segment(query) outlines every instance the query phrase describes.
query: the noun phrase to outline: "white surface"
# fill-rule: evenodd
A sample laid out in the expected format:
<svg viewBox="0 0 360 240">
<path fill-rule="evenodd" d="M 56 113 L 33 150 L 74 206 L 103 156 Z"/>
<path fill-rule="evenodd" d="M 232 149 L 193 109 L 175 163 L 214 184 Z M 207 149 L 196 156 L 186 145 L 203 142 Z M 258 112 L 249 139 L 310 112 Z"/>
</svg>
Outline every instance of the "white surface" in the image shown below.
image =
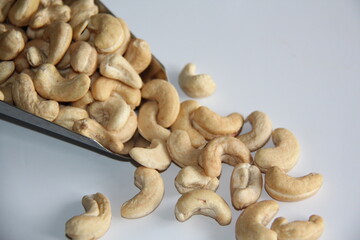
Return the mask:
<svg viewBox="0 0 360 240">
<path fill-rule="evenodd" d="M 289 174 L 299 176 L 312 172 L 323 173 L 325 183 L 318 194 L 309 199 L 294 203 L 282 203 L 278 216 L 284 216 L 291 220 L 305 220 L 312 214 L 322 215 L 327 226 L 321 239 L 360 239 L 360 231 L 358 222 L 360 195 L 359 155 L 358 138 L 360 131 L 360 64 L 360 2 L 347 0 L 289 1 L 158 1 L 125 1 L 105 0 L 106 5 L 117 15 L 125 19 L 134 33 L 149 42 L 154 53 L 166 66 L 171 81 L 178 89 L 177 76 L 182 67 L 188 62 L 197 63 L 199 72 L 210 73 L 217 83 L 217 92 L 211 97 L 199 101 L 223 116 L 235 111 L 245 116 L 255 110 L 265 111 L 272 119 L 274 128 L 283 127 L 290 129 L 297 137 L 302 148 L 300 161 Z M 196 215 L 182 224 L 174 218 L 174 206 L 180 196 L 174 187 L 173 180 L 180 169 L 174 165 L 162 173 L 166 186 L 165 198 L 159 207 L 149 216 L 134 221 L 120 218 L 120 206 L 139 191 L 133 184 L 134 166 L 127 162 L 118 162 L 87 150 L 18 126 L 0 119 L 0 239 L 64 239 L 64 224 L 71 216 L 83 213 L 81 202 L 82 195 L 101 192 L 108 196 L 112 204 L 113 219 L 110 229 L 102 239 L 235 239 L 235 224 L 240 212 L 233 210 L 233 220 L 229 226 L 219 226 L 213 219 Z M 229 182 L 231 167 L 224 165 L 219 193 L 230 205 Z M 269 199 L 267 193 L 263 191 L 261 199 Z M 187 99 L 180 90 L 181 101 Z"/>
</svg>

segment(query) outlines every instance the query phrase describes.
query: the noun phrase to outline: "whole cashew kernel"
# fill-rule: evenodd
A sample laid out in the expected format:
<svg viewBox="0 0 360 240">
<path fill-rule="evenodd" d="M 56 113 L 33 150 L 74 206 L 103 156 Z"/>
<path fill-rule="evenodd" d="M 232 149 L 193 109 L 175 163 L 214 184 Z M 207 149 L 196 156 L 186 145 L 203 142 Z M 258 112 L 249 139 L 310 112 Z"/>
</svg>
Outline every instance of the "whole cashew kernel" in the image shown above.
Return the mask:
<svg viewBox="0 0 360 240">
<path fill-rule="evenodd" d="M 20 52 L 24 49 L 25 45 L 25 40 L 21 32 L 15 29 L 8 29 L 10 30 L 4 32 L 0 32 L 0 60 L 12 60 L 16 58 Z"/>
<path fill-rule="evenodd" d="M 6 19 L 8 15 L 8 13 L 12 5 L 15 1 L 16 0 L 4 0 L 0 1 L 0 23 L 4 22 Z"/>
<path fill-rule="evenodd" d="M 198 215 L 199 214 L 213 218 L 222 226 L 230 224 L 232 217 L 232 213 L 230 208 L 224 199 L 212 190 L 201 189 L 197 189 L 183 194 L 178 200 L 176 204 L 175 211 L 175 215 L 178 221 L 183 222 L 187 220 L 194 215 Z"/>
<path fill-rule="evenodd" d="M 172 84 L 167 81 L 159 79 L 155 79 L 148 82 L 142 87 L 141 92 L 143 98 L 153 100 L 157 102 L 159 106 L 159 110 L 157 116 L 157 122 L 162 126 L 166 128 L 170 127 L 175 121 L 178 115 L 180 108 L 180 103 L 179 96 L 175 88 Z"/>
<path fill-rule="evenodd" d="M 273 240 L 277 240 L 277 234 L 276 232 L 265 227 L 274 217 L 277 213 L 279 209 L 279 205 L 276 201 L 270 200 L 266 200 L 259 202 L 255 203 L 247 207 L 241 214 L 238 218 L 236 224 L 236 240 L 252 240 L 256 239 Z"/>
<path fill-rule="evenodd" d="M 211 177 L 207 176 L 202 168 L 198 166 L 187 166 L 183 168 L 179 171 L 179 172 L 175 179 L 175 186 L 179 193 L 183 194 L 190 191 L 197 189 L 205 189 L 209 190 L 216 191 L 219 185 L 219 179 L 215 177 Z"/>
<path fill-rule="evenodd" d="M 131 40 L 124 56 L 127 61 L 132 65 L 136 72 L 140 74 L 142 72 L 148 67 L 151 61 L 152 56 L 149 44 L 144 40 L 136 38 L 136 39 Z"/>
<path fill-rule="evenodd" d="M 232 173 L 230 185 L 232 204 L 237 209 L 243 209 L 256 202 L 260 197 L 262 190 L 263 183 L 261 171 L 254 165 L 247 163 L 240 163 L 235 166 Z"/>
<path fill-rule="evenodd" d="M 155 210 L 161 202 L 163 198 L 165 189 L 163 180 L 160 174 L 156 170 L 144 167 L 138 167 L 135 172 L 134 176 L 135 184 L 141 191 L 135 196 L 131 199 L 124 203 L 121 208 L 121 216 L 125 218 L 140 218 L 145 216 L 149 214 Z"/>
<path fill-rule="evenodd" d="M 66 235 L 73 240 L 80 240 L 91 239 L 96 240 L 102 237 L 108 230 L 110 226 L 112 217 L 110 201 L 106 196 L 100 193 L 89 195 L 85 195 L 82 199 L 82 204 L 86 213 L 73 217 L 66 222 L 65 229 Z"/>
<path fill-rule="evenodd" d="M 81 73 L 83 73 L 89 76 L 93 74 L 96 70 L 98 65 L 97 60 L 97 50 L 88 43 L 83 41 L 77 41 L 71 45 L 69 49 L 70 51 L 70 64 L 74 71 Z"/>
<path fill-rule="evenodd" d="M 223 117 L 214 112 L 205 106 L 202 106 L 192 112 L 191 116 L 192 122 L 193 127 L 208 140 L 214 139 L 215 137 L 224 136 L 236 136 L 240 130 L 243 125 L 243 116 L 238 113 L 233 113 L 225 117 Z"/>
<path fill-rule="evenodd" d="M 282 217 L 276 218 L 272 224 L 271 229 L 277 233 L 277 240 L 290 240 L 294 239 L 303 240 L 315 240 L 319 239 L 323 232 L 324 228 L 324 223 L 323 218 L 317 215 L 312 215 L 309 217 L 309 221 L 294 221 L 289 223 L 287 219 Z"/>
<path fill-rule="evenodd" d="M 32 16 L 38 9 L 40 2 L 40 0 L 16 0 L 16 1 L 12 6 L 8 14 L 8 18 L 11 23 L 16 26 L 21 27 L 27 26 Z"/>
<path fill-rule="evenodd" d="M 264 146 L 268 141 L 270 138 L 272 131 L 272 124 L 270 119 L 265 113 L 258 111 L 254 111 L 247 117 L 246 122 L 249 122 L 252 126 L 252 130 L 249 132 L 245 134 L 239 135 L 237 138 L 241 140 L 249 149 L 252 152 L 257 150 Z"/>
<path fill-rule="evenodd" d="M 296 164 L 298 160 L 300 153 L 300 146 L 296 138 L 293 133 L 288 130 L 284 128 L 276 128 L 272 133 L 272 140 L 276 148 L 259 149 L 256 153 L 254 159 L 255 164 L 257 165 L 262 172 L 266 172 L 270 167 L 276 166 L 280 168 L 286 172 L 290 171 Z"/>
<path fill-rule="evenodd" d="M 83 109 L 75 107 L 69 106 L 60 106 L 59 112 L 56 118 L 53 122 L 70 130 L 72 130 L 73 126 L 75 121 L 80 120 L 85 118 L 89 118 L 89 115 L 87 111 Z"/>
<path fill-rule="evenodd" d="M 317 192 L 321 187 L 323 183 L 323 178 L 321 174 L 315 173 L 311 173 L 305 176 L 295 178 L 287 175 L 284 171 L 277 167 L 272 167 L 266 172 L 265 177 L 265 188 L 269 195 L 275 199 L 281 201 L 285 201 L 290 202 L 299 201 L 310 197 L 317 193 Z"/>
<path fill-rule="evenodd" d="M 206 175 L 213 177 L 218 177 L 221 173 L 221 163 L 224 162 L 233 166 L 234 166 L 241 162 L 248 163 L 252 163 L 252 158 L 251 154 L 249 150 L 241 141 L 234 137 L 227 136 L 223 137 L 219 137 L 212 140 L 208 143 L 202 151 L 199 160 L 199 165 L 204 168 Z"/>
<path fill-rule="evenodd" d="M 195 74 L 196 69 L 196 65 L 192 63 L 188 63 L 183 69 L 180 74 L 179 77 L 179 85 L 186 95 L 193 98 L 204 98 L 210 96 L 215 92 L 216 88 L 216 84 L 210 75 L 206 74 Z"/>
<path fill-rule="evenodd" d="M 1 84 L 7 80 L 12 75 L 15 70 L 15 65 L 13 61 L 3 61 L 1 62 L 0 63 L 0 84 Z"/>
<path fill-rule="evenodd" d="M 52 23 L 52 22 L 59 21 L 68 22 L 70 19 L 70 7 L 66 5 L 50 5 L 36 12 L 32 17 L 30 21 L 29 27 L 36 29 L 44 27 Z"/>
<path fill-rule="evenodd" d="M 31 40 L 26 43 L 24 48 L 20 54 L 14 59 L 15 67 L 17 72 L 21 72 L 25 70 L 30 68 L 30 66 L 35 67 L 37 67 L 42 64 L 45 63 L 48 55 L 49 49 L 49 43 L 44 40 L 40 39 L 33 39 L 35 40 Z"/>
</svg>

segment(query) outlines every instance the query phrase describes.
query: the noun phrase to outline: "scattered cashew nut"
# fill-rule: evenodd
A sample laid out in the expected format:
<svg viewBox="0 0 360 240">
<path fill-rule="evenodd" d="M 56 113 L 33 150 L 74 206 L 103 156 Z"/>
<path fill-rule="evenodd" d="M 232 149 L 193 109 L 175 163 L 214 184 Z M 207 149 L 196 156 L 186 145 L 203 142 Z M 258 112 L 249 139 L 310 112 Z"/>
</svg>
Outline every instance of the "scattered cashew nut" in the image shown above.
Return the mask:
<svg viewBox="0 0 360 240">
<path fill-rule="evenodd" d="M 136 38 L 136 39 L 131 40 L 124 56 L 127 61 L 132 65 L 136 72 L 140 74 L 142 72 L 148 67 L 151 61 L 152 57 L 152 56 L 149 44 L 144 40 Z"/>
<path fill-rule="evenodd" d="M 97 60 L 97 50 L 88 43 L 83 41 L 77 41 L 70 46 L 69 50 L 70 60 L 70 64 L 74 71 L 81 73 L 83 73 L 89 76 L 93 74 L 96 70 L 98 65 Z"/>
<path fill-rule="evenodd" d="M 32 16 L 38 9 L 40 2 L 40 0 L 16 0 L 16 1 L 12 6 L 9 11 L 8 16 L 9 21 L 14 25 L 20 27 L 22 27 L 27 26 Z"/>
<path fill-rule="evenodd" d="M 8 15 L 8 13 L 12 5 L 15 1 L 16 0 L 4 0 L 0 1 L 0 23 L 4 22 L 6 19 Z"/>
<path fill-rule="evenodd" d="M 60 106 L 60 109 L 58 114 L 56 118 L 53 122 L 70 130 L 72 130 L 73 125 L 75 121 L 80 120 L 86 118 L 90 117 L 89 116 L 88 112 L 85 110 L 80 108 L 69 106 Z"/>
<path fill-rule="evenodd" d="M 0 32 L 0 60 L 12 60 L 16 58 L 20 52 L 24 49 L 25 45 L 25 40 L 21 32 L 15 29 L 8 29 L 10 30 L 4 32 Z"/>
<path fill-rule="evenodd" d="M 44 27 L 52 23 L 52 22 L 59 21 L 68 22 L 70 19 L 70 7 L 66 5 L 50 5 L 36 12 L 32 17 L 29 24 L 29 27 L 36 29 Z"/>
<path fill-rule="evenodd" d="M 15 70 L 15 65 L 13 61 L 3 61 L 1 62 L 0 63 L 0 84 L 1 84 L 7 80 L 13 73 Z"/>
<path fill-rule="evenodd" d="M 73 39 L 76 41 L 81 40 L 85 41 L 90 37 L 90 33 L 88 29 L 87 28 L 90 17 L 98 13 L 99 11 L 98 7 L 94 2 L 94 0 L 78 0 L 76 1 L 72 1 L 70 6 L 71 12 L 71 17 L 70 24 L 73 29 Z"/>
</svg>

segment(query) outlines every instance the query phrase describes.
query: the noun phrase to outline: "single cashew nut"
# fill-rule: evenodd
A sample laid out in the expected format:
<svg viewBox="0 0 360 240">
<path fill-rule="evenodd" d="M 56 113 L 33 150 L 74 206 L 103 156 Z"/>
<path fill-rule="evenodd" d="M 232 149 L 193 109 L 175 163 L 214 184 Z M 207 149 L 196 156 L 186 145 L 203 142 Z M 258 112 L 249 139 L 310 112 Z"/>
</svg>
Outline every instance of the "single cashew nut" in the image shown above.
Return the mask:
<svg viewBox="0 0 360 240">
<path fill-rule="evenodd" d="M 152 56 L 149 44 L 144 40 L 136 38 L 131 41 L 130 42 L 128 47 L 124 56 L 127 61 L 132 65 L 136 72 L 140 74 L 142 72 L 150 65 L 151 60 Z"/>
<path fill-rule="evenodd" d="M 191 144 L 190 138 L 186 131 L 182 130 L 176 130 L 172 132 L 171 133 L 167 139 L 167 148 L 172 160 L 181 167 L 190 166 L 198 166 L 198 159 L 202 150 L 194 148 Z"/>
<path fill-rule="evenodd" d="M 93 239 L 95 240 L 101 238 L 108 230 L 110 226 L 112 217 L 110 201 L 106 196 L 100 193 L 89 195 L 85 195 L 82 200 L 82 204 L 86 213 L 73 217 L 66 222 L 65 229 L 66 234 L 70 239 L 75 240 Z"/>
<path fill-rule="evenodd" d="M 88 91 L 83 97 L 76 101 L 71 103 L 71 106 L 79 108 L 86 109 L 88 105 L 94 102 L 95 101 L 90 91 Z"/>
<path fill-rule="evenodd" d="M 199 107 L 199 108 L 192 112 L 191 116 L 192 122 L 193 127 L 208 140 L 214 139 L 215 137 L 224 136 L 236 136 L 240 130 L 243 125 L 243 116 L 238 113 L 233 113 L 225 117 L 219 115 L 208 108 L 203 106 Z"/>
<path fill-rule="evenodd" d="M 263 200 L 265 201 L 258 202 L 251 205 L 244 210 L 238 218 L 236 224 L 236 240 L 252 240 L 256 239 L 273 240 L 277 240 L 277 233 L 274 231 L 267 228 L 266 229 L 266 225 L 272 220 L 279 210 L 279 205 L 276 201 L 270 200 Z"/>
<path fill-rule="evenodd" d="M 8 18 L 11 23 L 16 26 L 21 27 L 28 25 L 32 16 L 38 9 L 40 2 L 40 0 L 17 0 L 12 6 L 8 14 Z"/>
<path fill-rule="evenodd" d="M 70 60 L 70 64 L 74 71 L 81 73 L 83 73 L 89 76 L 93 74 L 96 70 L 98 65 L 97 60 L 97 50 L 88 43 L 83 41 L 77 41 L 70 46 L 69 50 Z"/>
<path fill-rule="evenodd" d="M 98 7 L 94 2 L 94 0 L 78 0 L 76 1 L 72 1 L 70 6 L 71 12 L 71 17 L 70 24 L 73 29 L 73 37 L 75 41 L 81 40 L 85 41 L 90 37 L 90 33 L 88 29 L 87 28 L 90 17 L 98 13 L 99 11 Z"/>
<path fill-rule="evenodd" d="M 324 228 L 324 221 L 322 217 L 317 215 L 312 215 L 309 217 L 309 221 L 294 221 L 289 223 L 287 219 L 282 217 L 276 218 L 272 224 L 271 229 L 277 233 L 277 240 L 290 240 L 294 239 L 303 240 L 315 240 L 319 239 L 323 232 Z"/>
<path fill-rule="evenodd" d="M 241 162 L 248 163 L 252 163 L 252 158 L 251 154 L 249 150 L 241 141 L 234 137 L 227 136 L 223 137 L 219 137 L 212 140 L 208 143 L 202 151 L 199 160 L 199 165 L 204 168 L 206 175 L 213 177 L 218 177 L 221 173 L 221 163 L 224 162 L 233 166 L 234 166 Z"/>
<path fill-rule="evenodd" d="M 60 106 L 60 109 L 58 114 L 56 118 L 53 122 L 70 130 L 72 130 L 73 126 L 75 121 L 80 120 L 85 118 L 89 118 L 89 115 L 86 110 L 80 108 L 69 106 Z"/>
<path fill-rule="evenodd" d="M 258 150 L 266 144 L 270 138 L 272 131 L 272 124 L 270 119 L 265 113 L 258 111 L 254 111 L 247 117 L 246 122 L 249 122 L 252 126 L 252 130 L 249 132 L 245 134 L 241 135 L 237 137 L 239 139 L 248 147 L 251 152 Z"/>
<path fill-rule="evenodd" d="M 50 64 L 42 64 L 38 69 L 35 76 L 34 81 L 34 85 L 38 93 L 43 97 L 49 99 L 55 100 L 61 102 L 70 102 L 78 100 L 84 96 L 88 91 L 90 87 L 90 79 L 87 75 L 83 74 L 79 74 L 73 78 L 69 80 L 62 77 L 54 65 Z"/>
<path fill-rule="evenodd" d="M 181 196 L 178 200 L 176 204 L 175 211 L 175 215 L 178 221 L 183 222 L 187 220 L 194 215 L 200 214 L 206 216 L 213 218 L 221 225 L 226 225 L 230 224 L 232 217 L 232 213 L 230 208 L 224 199 L 213 191 L 204 189 L 198 189 L 186 193 Z"/>
<path fill-rule="evenodd" d="M 323 183 L 323 178 L 321 174 L 315 173 L 311 173 L 305 176 L 295 178 L 287 175 L 284 171 L 277 167 L 273 167 L 268 169 L 265 175 L 265 188 L 269 195 L 275 199 L 281 201 L 285 201 L 290 202 L 299 201 L 310 197 L 317 193 L 321 187 Z"/>
<path fill-rule="evenodd" d="M 3 101 L 9 104 L 14 105 L 12 94 L 12 86 L 14 81 L 15 81 L 18 75 L 16 72 L 12 74 L 6 81 L 1 84 L 0 85 L 0 92 L 1 90 L 4 96 L 4 97 Z"/>
<path fill-rule="evenodd" d="M 240 163 L 235 166 L 232 173 L 230 185 L 232 204 L 237 209 L 241 209 L 245 208 L 254 203 L 258 200 L 261 194 L 262 190 L 263 183 L 261 171 L 254 165 L 247 163 Z"/>
<path fill-rule="evenodd" d="M 257 165 L 262 172 L 266 172 L 270 167 L 276 166 L 280 168 L 286 172 L 290 171 L 296 164 L 298 160 L 300 153 L 300 146 L 296 138 L 293 133 L 288 130 L 284 128 L 277 128 L 272 133 L 272 140 L 276 148 L 259 149 L 256 153 L 254 159 L 255 164 Z"/>
<path fill-rule="evenodd" d="M 49 50 L 49 43 L 44 40 L 40 39 L 36 39 L 29 41 L 26 43 L 24 48 L 20 54 L 14 59 L 15 67 L 17 72 L 21 72 L 25 70 L 30 68 L 30 66 L 35 67 L 37 67 L 46 62 Z"/>
<path fill-rule="evenodd" d="M 144 167 L 138 167 L 135 172 L 134 177 L 135 181 L 135 185 L 141 190 L 138 194 L 131 199 L 124 203 L 121 208 L 121 216 L 125 218 L 140 218 L 145 216 L 149 214 L 155 210 L 161 202 L 163 198 L 165 189 L 163 180 L 160 174 L 156 170 Z"/>
<path fill-rule="evenodd" d="M 12 75 L 15 70 L 15 65 L 13 61 L 3 61 L 1 62 L 0 63 L 0 84 L 1 84 L 7 80 Z"/>
<path fill-rule="evenodd" d="M 162 171 L 168 168 L 171 163 L 171 159 L 169 155 L 167 150 L 165 141 L 160 139 L 153 139 L 151 142 L 150 146 L 146 148 L 136 147 L 132 149 L 129 153 L 130 157 L 143 166 L 149 168 L 158 169 L 156 170 Z"/>
<path fill-rule="evenodd" d="M 180 103 L 179 96 L 175 88 L 172 84 L 167 81 L 159 79 L 155 79 L 146 83 L 141 90 L 142 97 L 146 99 L 155 100 L 159 106 L 159 110 L 157 116 L 157 122 L 162 126 L 166 128 L 170 127 L 175 121 L 179 113 L 180 107 Z"/>
<path fill-rule="evenodd" d="M 36 29 L 47 26 L 53 22 L 58 21 L 68 22 L 70 19 L 70 7 L 66 5 L 50 5 L 36 12 L 32 17 L 30 21 L 29 27 Z"/>
<path fill-rule="evenodd" d="M 16 58 L 20 52 L 24 49 L 25 45 L 25 40 L 21 32 L 15 29 L 8 29 L 10 30 L 4 32 L 0 32 L 0 60 L 12 60 Z"/>
<path fill-rule="evenodd" d="M 195 74 L 196 69 L 196 65 L 192 63 L 188 63 L 183 69 L 180 74 L 179 77 L 179 85 L 186 95 L 193 98 L 202 98 L 210 96 L 214 93 L 216 89 L 216 85 L 214 81 L 210 75 L 206 74 Z"/>
<path fill-rule="evenodd" d="M 187 166 L 183 168 L 179 171 L 179 172 L 175 179 L 175 186 L 179 193 L 183 194 L 190 191 L 197 189 L 205 189 L 209 190 L 216 191 L 219 185 L 219 179 L 215 177 L 211 177 L 207 176 L 202 168 L 198 166 Z"/>
<path fill-rule="evenodd" d="M 0 1 L 0 23 L 4 22 L 6 19 L 8 15 L 8 13 L 12 5 L 15 1 L 16 0 L 4 0 Z"/>
</svg>

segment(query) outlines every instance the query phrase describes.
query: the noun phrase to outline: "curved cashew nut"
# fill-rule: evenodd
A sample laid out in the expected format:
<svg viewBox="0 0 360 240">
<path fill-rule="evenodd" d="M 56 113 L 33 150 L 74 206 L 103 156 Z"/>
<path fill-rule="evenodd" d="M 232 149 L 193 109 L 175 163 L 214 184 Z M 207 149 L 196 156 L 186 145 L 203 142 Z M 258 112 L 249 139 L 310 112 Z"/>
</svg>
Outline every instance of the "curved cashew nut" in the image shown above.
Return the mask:
<svg viewBox="0 0 360 240">
<path fill-rule="evenodd" d="M 293 239 L 306 240 L 315 240 L 319 239 L 323 232 L 324 228 L 324 222 L 322 217 L 317 215 L 312 215 L 309 217 L 309 221 L 294 221 L 289 223 L 287 219 L 282 217 L 276 218 L 272 224 L 271 229 L 277 233 L 277 240 L 289 240 Z"/>
<path fill-rule="evenodd" d="M 104 76 L 113 79 L 118 80 L 131 87 L 136 89 L 140 89 L 142 87 L 143 83 L 140 77 L 133 68 L 121 54 L 117 53 L 113 54 L 110 54 L 103 59 L 100 63 L 100 73 Z"/>
<path fill-rule="evenodd" d="M 177 118 L 175 122 L 172 124 L 171 129 L 172 131 L 179 130 L 185 130 L 188 134 L 190 138 L 191 142 L 192 145 L 196 148 L 204 146 L 206 144 L 206 140 L 205 139 L 198 131 L 194 129 L 191 123 L 190 116 L 193 111 L 200 107 L 199 103 L 193 100 L 189 100 L 182 102 L 180 105 L 180 110 Z"/>
<path fill-rule="evenodd" d="M 152 143 L 147 148 L 137 147 L 133 148 L 129 153 L 130 157 L 140 164 L 145 167 L 156 169 L 160 171 L 162 171 L 168 168 L 171 163 L 171 159 L 166 148 L 166 144 L 164 140 L 158 139 L 154 139 L 150 142 Z"/>
<path fill-rule="evenodd" d="M 263 183 L 261 171 L 254 165 L 247 163 L 240 163 L 234 167 L 231 178 L 230 186 L 232 203 L 236 209 L 241 209 L 245 208 L 254 203 L 258 200 L 261 194 L 262 190 Z"/>
<path fill-rule="evenodd" d="M 237 138 L 241 140 L 249 149 L 252 152 L 257 150 L 264 146 L 268 141 L 271 135 L 272 131 L 272 124 L 270 119 L 265 113 L 258 111 L 254 111 L 247 117 L 246 122 L 250 122 L 252 126 L 252 130 L 249 132 L 245 134 L 238 136 Z"/>
<path fill-rule="evenodd" d="M 74 124 L 75 121 L 80 120 L 85 118 L 89 118 L 89 115 L 86 110 L 80 108 L 69 106 L 60 106 L 60 109 L 58 114 L 56 118 L 53 122 L 70 130 L 72 130 L 72 128 Z"/>
<path fill-rule="evenodd" d="M 88 91 L 83 97 L 76 101 L 71 103 L 71 106 L 79 108 L 86 109 L 87 106 L 95 101 L 90 91 Z"/>
<path fill-rule="evenodd" d="M 88 29 L 87 28 L 90 17 L 98 13 L 99 11 L 98 7 L 94 2 L 94 0 L 78 0 L 76 1 L 72 1 L 70 6 L 71 12 L 71 17 L 70 24 L 73 29 L 73 37 L 75 41 L 82 40 L 86 40 L 90 37 L 90 33 Z"/>
<path fill-rule="evenodd" d="M 135 180 L 135 184 L 141 191 L 135 196 L 131 199 L 124 203 L 121 208 L 121 216 L 125 218 L 140 218 L 145 216 L 149 214 L 155 210 L 161 202 L 163 198 L 164 194 L 164 183 L 162 178 L 160 174 L 156 170 L 148 168 L 142 167 L 138 167 L 135 172 L 134 176 Z"/>
<path fill-rule="evenodd" d="M 252 240 L 256 239 L 277 240 L 277 236 L 276 232 L 265 227 L 274 217 L 277 213 L 279 209 L 279 205 L 276 201 L 270 200 L 266 200 L 264 201 L 258 202 L 251 205 L 244 210 L 238 218 L 236 224 L 236 240 Z"/>
<path fill-rule="evenodd" d="M 197 148 L 192 147 L 191 143 L 190 138 L 186 131 L 182 130 L 176 130 L 172 132 L 171 133 L 167 139 L 167 148 L 172 160 L 181 167 L 190 166 L 198 166 L 198 159 L 200 155 L 201 151 L 200 149 L 195 149 Z"/>
<path fill-rule="evenodd" d="M 157 122 L 162 126 L 166 128 L 170 127 L 175 121 L 179 113 L 180 107 L 180 103 L 179 96 L 175 88 L 172 84 L 167 81 L 159 79 L 155 79 L 150 81 L 145 84 L 141 90 L 142 97 L 146 99 L 155 100 L 159 106 L 159 110 L 157 116 Z"/>
<path fill-rule="evenodd" d="M 53 22 L 58 21 L 68 22 L 70 19 L 70 7 L 66 5 L 50 5 L 36 12 L 31 18 L 29 25 L 30 28 L 36 29 L 47 26 Z"/>
<path fill-rule="evenodd" d="M 175 179 L 175 186 L 179 193 L 183 194 L 190 191 L 197 189 L 205 189 L 209 190 L 216 191 L 219 185 L 219 179 L 215 177 L 211 177 L 207 176 L 202 168 L 198 166 L 187 166 L 183 168 L 179 171 L 179 172 Z"/>
<path fill-rule="evenodd" d="M 153 101 L 151 101 L 144 103 L 140 108 L 138 118 L 138 130 L 142 137 L 144 137 L 146 140 L 151 141 L 154 139 L 161 139 L 166 140 L 169 136 L 171 132 L 167 129 L 161 126 L 157 123 L 156 117 L 158 112 L 158 108 L 157 103 Z"/>
<path fill-rule="evenodd" d="M 3 61 L 1 62 L 0 63 L 0 84 L 1 84 L 7 80 L 8 80 L 15 70 L 15 65 L 13 61 Z"/>
<path fill-rule="evenodd" d="M 0 32 L 0 60 L 12 60 L 16 58 L 20 52 L 24 49 L 25 45 L 25 40 L 21 32 L 15 29 L 8 29 L 10 30 L 4 32 Z"/>
<path fill-rule="evenodd" d="M 187 220 L 194 215 L 201 214 L 213 218 L 221 225 L 226 225 L 230 224 L 232 217 L 232 213 L 230 208 L 224 199 L 213 191 L 204 189 L 198 189 L 186 193 L 181 196 L 178 200 L 176 204 L 175 211 L 175 215 L 178 221 L 183 222 Z"/>
<path fill-rule="evenodd" d="M 97 60 L 97 50 L 88 43 L 83 41 L 77 41 L 70 46 L 69 50 L 70 60 L 70 64 L 74 71 L 81 73 L 83 73 L 89 76 L 93 74 L 96 70 L 98 65 Z"/>
<path fill-rule="evenodd" d="M 136 38 L 131 41 L 130 42 L 124 56 L 126 60 L 130 63 L 138 74 L 139 74 L 145 70 L 150 64 L 152 57 L 152 56 L 149 44 L 144 40 Z"/>
<path fill-rule="evenodd" d="M 15 79 L 12 85 L 12 95 L 14 102 L 17 107 L 40 117 L 45 119 L 49 121 L 53 121 L 57 117 L 59 110 L 59 104 L 55 101 L 46 101 L 39 97 L 35 90 L 33 82 L 30 76 L 26 74 L 22 73 L 15 77 Z"/>
<path fill-rule="evenodd" d="M 14 105 L 12 94 L 12 87 L 13 83 L 18 75 L 16 72 L 10 76 L 6 81 L 1 84 L 0 85 L 0 92 L 1 90 L 4 96 L 4 97 L 3 101 L 9 104 Z"/>
<path fill-rule="evenodd" d="M 12 5 L 15 1 L 16 0 L 4 0 L 0 1 L 0 23 L 4 22 L 6 19 L 8 15 L 8 13 Z"/>
<path fill-rule="evenodd" d="M 234 137 L 227 136 L 223 137 L 219 137 L 212 140 L 208 143 L 202 151 L 199 160 L 199 165 L 204 168 L 206 174 L 211 177 L 218 177 L 221 173 L 221 163 L 224 162 L 233 166 L 234 166 L 241 162 L 248 163 L 252 163 L 252 157 L 250 152 L 246 146 L 239 140 Z"/>
<path fill-rule="evenodd" d="M 83 214 L 73 217 L 66 222 L 65 229 L 66 235 L 73 240 L 92 239 L 96 240 L 102 237 L 108 230 L 110 226 L 112 217 L 110 201 L 106 196 L 100 193 L 89 195 L 85 195 L 82 200 L 82 204 L 86 212 Z"/>
<path fill-rule="evenodd" d="M 240 130 L 243 125 L 243 116 L 238 113 L 233 113 L 225 117 L 223 117 L 214 112 L 205 106 L 202 106 L 192 112 L 191 116 L 192 122 L 193 127 L 208 140 L 214 139 L 215 137 L 224 136 L 236 136 Z"/>
<path fill-rule="evenodd" d="M 195 74 L 196 69 L 196 65 L 192 63 L 188 63 L 183 69 L 180 74 L 179 77 L 179 85 L 186 95 L 193 98 L 202 98 L 210 96 L 215 92 L 216 88 L 216 84 L 210 75 L 206 74 Z"/>
<path fill-rule="evenodd" d="M 265 188 L 269 195 L 275 199 L 281 201 L 285 201 L 290 202 L 299 201 L 310 197 L 317 193 L 317 192 L 321 187 L 323 182 L 323 178 L 321 174 L 315 173 L 311 173 L 305 176 L 295 178 L 287 175 L 284 171 L 277 167 L 273 167 L 268 169 L 265 175 Z"/>
<path fill-rule="evenodd" d="M 32 16 L 38 9 L 40 2 L 40 0 L 17 0 L 12 6 L 8 14 L 8 18 L 11 23 L 16 26 L 21 27 L 27 26 Z"/>
<path fill-rule="evenodd" d="M 78 100 L 84 96 L 88 91 L 90 87 L 90 80 L 88 76 L 84 74 L 79 74 L 70 80 L 68 80 L 62 77 L 54 65 L 50 64 L 42 64 L 38 69 L 35 76 L 34 81 L 34 85 L 38 93 L 43 97 L 49 99 L 55 100 L 61 102 L 70 102 Z"/>
<path fill-rule="evenodd" d="M 300 153 L 300 146 L 296 138 L 293 133 L 288 130 L 284 128 L 277 128 L 272 133 L 272 140 L 276 148 L 259 149 L 256 153 L 254 159 L 255 164 L 257 165 L 262 172 L 266 172 L 270 167 L 276 166 L 287 172 L 293 168 L 296 164 L 298 160 Z"/>
<path fill-rule="evenodd" d="M 29 41 L 26 43 L 24 48 L 20 54 L 14 59 L 15 67 L 17 72 L 21 72 L 25 70 L 30 68 L 30 66 L 35 67 L 37 67 L 46 62 L 46 60 L 49 50 L 49 43 L 44 40 L 40 39 L 36 39 Z"/>
</svg>

